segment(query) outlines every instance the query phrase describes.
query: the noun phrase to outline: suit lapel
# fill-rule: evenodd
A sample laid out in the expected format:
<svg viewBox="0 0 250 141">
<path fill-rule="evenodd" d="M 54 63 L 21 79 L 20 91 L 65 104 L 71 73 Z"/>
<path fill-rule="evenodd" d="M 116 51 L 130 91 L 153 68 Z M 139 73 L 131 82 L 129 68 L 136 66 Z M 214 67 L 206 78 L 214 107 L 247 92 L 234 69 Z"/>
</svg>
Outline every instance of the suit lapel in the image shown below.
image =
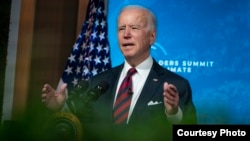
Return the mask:
<svg viewBox="0 0 250 141">
<path fill-rule="evenodd" d="M 156 92 L 160 89 L 163 89 L 162 86 L 164 79 L 161 77 L 164 73 L 163 69 L 154 61 L 152 68 L 150 71 L 149 75 L 146 81 L 141 93 L 133 111 L 132 115 L 131 116 L 131 120 L 132 120 L 136 117 L 140 115 L 140 111 L 142 111 L 149 105 L 147 105 L 152 99 L 152 98 L 155 94 L 159 94 L 159 92 Z"/>
<path fill-rule="evenodd" d="M 123 67 L 123 64 L 122 64 L 111 70 L 111 74 L 109 78 L 108 78 L 110 82 L 110 84 L 116 84 L 111 86 L 110 85 L 110 90 L 107 92 L 110 94 L 106 94 L 105 100 L 107 105 L 108 105 L 107 110 L 107 116 L 108 114 L 112 123 L 113 121 L 113 104 L 116 92 L 116 90 L 118 83 L 119 77 Z"/>
</svg>

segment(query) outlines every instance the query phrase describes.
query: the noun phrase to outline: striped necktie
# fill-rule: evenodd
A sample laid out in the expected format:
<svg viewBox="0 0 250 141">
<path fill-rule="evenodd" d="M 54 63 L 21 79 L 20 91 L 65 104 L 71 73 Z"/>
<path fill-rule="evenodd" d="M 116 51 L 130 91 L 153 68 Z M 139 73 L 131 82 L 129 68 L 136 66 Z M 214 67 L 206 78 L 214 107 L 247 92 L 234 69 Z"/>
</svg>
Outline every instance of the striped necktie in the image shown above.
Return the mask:
<svg viewBox="0 0 250 141">
<path fill-rule="evenodd" d="M 130 68 L 126 76 L 122 82 L 118 91 L 117 97 L 115 102 L 113 114 L 114 118 L 114 123 L 117 124 L 126 123 L 128 115 L 130 105 L 132 96 L 132 75 L 136 73 L 136 69 L 134 68 Z"/>
</svg>

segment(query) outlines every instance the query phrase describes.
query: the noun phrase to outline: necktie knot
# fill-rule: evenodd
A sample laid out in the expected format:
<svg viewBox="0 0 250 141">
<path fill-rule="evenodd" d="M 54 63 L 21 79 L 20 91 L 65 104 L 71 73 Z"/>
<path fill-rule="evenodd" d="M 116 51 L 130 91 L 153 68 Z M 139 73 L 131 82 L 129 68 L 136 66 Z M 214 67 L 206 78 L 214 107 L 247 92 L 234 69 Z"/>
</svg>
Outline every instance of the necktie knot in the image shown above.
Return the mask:
<svg viewBox="0 0 250 141">
<path fill-rule="evenodd" d="M 127 73 L 127 76 L 131 76 L 137 72 L 138 71 L 134 68 L 130 68 Z"/>
</svg>

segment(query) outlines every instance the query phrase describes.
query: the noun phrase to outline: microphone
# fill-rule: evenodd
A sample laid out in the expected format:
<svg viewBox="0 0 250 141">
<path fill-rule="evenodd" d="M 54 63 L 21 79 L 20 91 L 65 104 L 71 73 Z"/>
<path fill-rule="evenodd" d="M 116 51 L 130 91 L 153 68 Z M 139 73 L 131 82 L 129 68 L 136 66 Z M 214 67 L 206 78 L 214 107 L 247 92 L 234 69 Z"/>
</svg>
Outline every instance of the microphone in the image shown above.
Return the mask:
<svg viewBox="0 0 250 141">
<path fill-rule="evenodd" d="M 130 87 L 127 92 L 129 95 L 132 95 L 133 93 L 132 89 Z"/>
<path fill-rule="evenodd" d="M 77 84 L 77 85 L 73 87 L 73 89 L 69 91 L 68 100 L 67 98 L 66 103 L 71 112 L 75 113 L 77 112 L 76 105 L 81 97 L 82 97 L 83 94 L 89 86 L 89 83 L 87 81 L 83 80 L 81 81 Z"/>
<path fill-rule="evenodd" d="M 106 91 L 109 87 L 109 86 L 108 82 L 104 81 L 103 81 L 99 83 L 95 88 L 90 90 L 87 94 L 87 96 L 85 100 L 84 99 L 85 104 L 88 104 L 93 101 L 96 101 L 99 97 L 101 95 L 105 92 L 106 92 Z"/>
<path fill-rule="evenodd" d="M 79 98 L 76 104 L 76 115 L 82 120 L 88 122 L 92 120 L 93 120 L 93 111 L 92 102 L 97 100 L 99 97 L 100 96 L 107 90 L 109 86 L 108 82 L 103 81 L 99 83 L 95 86 L 95 87 L 84 93 L 84 96 Z"/>
<path fill-rule="evenodd" d="M 85 90 L 89 87 L 89 83 L 87 81 L 83 80 L 81 81 L 77 84 L 77 85 L 73 87 L 73 89 L 69 91 L 69 97 L 68 98 L 69 100 L 73 100 L 79 97 L 81 97 L 81 94 L 83 94 Z"/>
</svg>

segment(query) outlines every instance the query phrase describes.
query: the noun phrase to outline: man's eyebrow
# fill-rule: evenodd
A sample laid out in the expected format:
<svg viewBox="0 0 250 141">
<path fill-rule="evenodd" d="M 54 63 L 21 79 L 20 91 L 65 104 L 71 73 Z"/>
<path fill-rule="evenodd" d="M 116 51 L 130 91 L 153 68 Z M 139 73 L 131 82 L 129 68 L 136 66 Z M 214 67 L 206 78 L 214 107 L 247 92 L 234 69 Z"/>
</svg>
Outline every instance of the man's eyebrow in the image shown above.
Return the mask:
<svg viewBox="0 0 250 141">
<path fill-rule="evenodd" d="M 128 24 L 130 25 L 125 24 L 123 25 L 118 25 L 118 29 L 126 28 L 128 26 L 130 28 L 136 28 L 141 29 L 143 27 L 141 25 L 135 24 Z"/>
</svg>

